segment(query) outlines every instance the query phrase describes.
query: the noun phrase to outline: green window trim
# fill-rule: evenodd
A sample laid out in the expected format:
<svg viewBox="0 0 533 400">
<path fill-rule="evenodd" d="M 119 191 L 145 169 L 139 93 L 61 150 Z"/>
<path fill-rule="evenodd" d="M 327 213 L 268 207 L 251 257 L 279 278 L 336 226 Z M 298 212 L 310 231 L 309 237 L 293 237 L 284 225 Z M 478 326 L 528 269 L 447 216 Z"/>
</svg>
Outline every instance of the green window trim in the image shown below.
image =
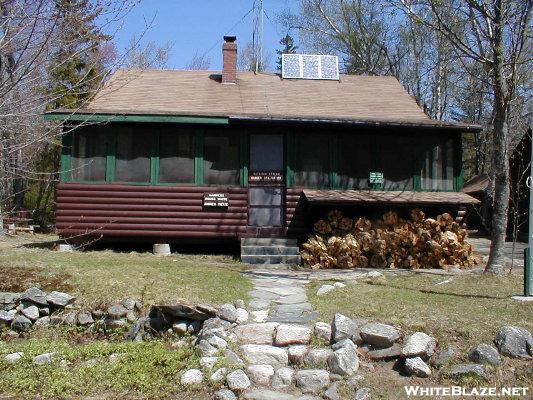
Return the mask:
<svg viewBox="0 0 533 400">
<path fill-rule="evenodd" d="M 286 134 L 286 155 L 285 153 L 286 161 L 286 187 L 290 188 L 294 186 L 294 166 L 295 144 L 295 133 L 289 130 Z"/>
<path fill-rule="evenodd" d="M 64 133 L 62 138 L 61 159 L 61 167 L 60 180 L 63 182 L 67 182 L 71 180 L 71 164 L 72 142 L 72 133 Z"/>
<path fill-rule="evenodd" d="M 240 133 L 240 183 L 241 187 L 248 187 L 249 163 L 250 146 L 249 141 L 249 135 L 248 131 L 244 131 Z"/>
<path fill-rule="evenodd" d="M 194 135 L 195 156 L 194 165 L 194 185 L 203 185 L 204 181 L 204 162 L 203 158 L 204 144 L 204 130 L 197 130 Z"/>
<path fill-rule="evenodd" d="M 158 131 L 157 133 L 153 135 L 152 140 L 151 146 L 150 169 L 150 185 L 157 185 L 159 178 L 159 144 L 161 132 Z"/>
<path fill-rule="evenodd" d="M 106 162 L 106 183 L 114 182 L 115 178 L 116 154 L 116 146 L 117 136 L 115 131 L 110 132 L 108 131 L 107 151 Z"/>
<path fill-rule="evenodd" d="M 192 124 L 204 124 L 225 125 L 229 125 L 229 118 L 221 117 L 184 116 L 176 115 L 151 115 L 139 114 L 135 115 L 113 114 L 82 114 L 70 113 L 53 112 L 44 114 L 45 121 L 56 121 L 99 122 L 131 122 L 154 123 L 169 123 Z"/>
</svg>

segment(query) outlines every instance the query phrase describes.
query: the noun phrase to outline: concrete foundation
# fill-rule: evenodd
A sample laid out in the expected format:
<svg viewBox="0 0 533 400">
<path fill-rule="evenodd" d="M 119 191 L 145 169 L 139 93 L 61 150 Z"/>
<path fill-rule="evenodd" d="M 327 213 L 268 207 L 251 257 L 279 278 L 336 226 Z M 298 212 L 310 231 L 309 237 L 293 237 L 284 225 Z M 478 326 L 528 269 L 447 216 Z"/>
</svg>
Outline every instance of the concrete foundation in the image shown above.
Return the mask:
<svg viewBox="0 0 533 400">
<path fill-rule="evenodd" d="M 171 255 L 170 244 L 166 243 L 158 243 L 153 245 L 153 254 L 157 256 L 167 256 Z"/>
</svg>

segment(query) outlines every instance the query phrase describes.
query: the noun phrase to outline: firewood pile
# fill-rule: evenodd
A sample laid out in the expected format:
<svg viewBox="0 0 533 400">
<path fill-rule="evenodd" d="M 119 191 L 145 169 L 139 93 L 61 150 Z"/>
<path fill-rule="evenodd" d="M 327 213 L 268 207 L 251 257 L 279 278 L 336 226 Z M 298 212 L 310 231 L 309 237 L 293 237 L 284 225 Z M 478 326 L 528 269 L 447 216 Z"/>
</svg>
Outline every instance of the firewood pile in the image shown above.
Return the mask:
<svg viewBox="0 0 533 400">
<path fill-rule="evenodd" d="M 409 269 L 430 268 L 470 268 L 478 262 L 473 253 L 473 248 L 467 241 L 467 232 L 456 223 L 451 215 L 446 213 L 439 215 L 435 218 L 429 218 L 419 209 L 410 210 L 410 219 L 401 219 L 396 211 L 389 211 L 376 221 L 372 221 L 366 218 L 351 218 L 344 216 L 342 212 L 337 210 L 330 211 L 325 218 L 315 223 L 314 228 L 315 232 L 302 247 L 301 255 L 304 266 L 314 269 L 349 268 L 405 268 Z"/>
</svg>

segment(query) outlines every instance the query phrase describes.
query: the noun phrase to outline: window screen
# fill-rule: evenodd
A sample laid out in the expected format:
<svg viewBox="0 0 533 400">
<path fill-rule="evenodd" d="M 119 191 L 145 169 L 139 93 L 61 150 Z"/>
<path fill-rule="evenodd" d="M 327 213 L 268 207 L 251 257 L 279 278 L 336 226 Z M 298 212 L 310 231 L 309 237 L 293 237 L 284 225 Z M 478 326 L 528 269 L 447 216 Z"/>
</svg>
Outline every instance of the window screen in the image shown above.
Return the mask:
<svg viewBox="0 0 533 400">
<path fill-rule="evenodd" d="M 371 134 L 359 133 L 355 134 L 340 134 L 338 140 L 338 145 L 339 153 L 338 158 L 339 184 L 342 189 L 369 189 L 369 174 L 374 171 L 373 163 L 375 156 L 373 152 L 376 148 L 375 139 Z"/>
<path fill-rule="evenodd" d="M 384 178 L 383 189 L 400 191 L 405 190 L 413 190 L 414 186 L 414 176 L 416 172 L 415 163 L 412 147 L 412 136 L 407 134 L 393 133 L 387 134 L 379 135 L 377 141 L 378 145 L 376 149 L 376 172 L 383 172 Z"/>
<path fill-rule="evenodd" d="M 295 162 L 294 185 L 298 186 L 322 188 L 323 187 L 329 187 L 329 180 L 330 158 L 328 135 L 323 134 L 300 132 L 295 135 Z"/>
<path fill-rule="evenodd" d="M 136 132 L 131 128 L 119 128 L 117 133 L 116 154 L 116 161 L 115 180 L 121 182 L 150 182 L 150 158 L 152 141 L 153 135 L 149 132 L 142 130 Z"/>
<path fill-rule="evenodd" d="M 418 170 L 421 176 L 421 185 L 422 189 L 435 191 L 442 190 L 454 190 L 453 182 L 454 174 L 454 142 L 452 138 L 442 136 L 432 135 L 421 137 L 417 142 L 416 154 L 418 155 Z"/>
<path fill-rule="evenodd" d="M 240 139 L 237 133 L 231 134 L 206 134 L 204 137 L 204 184 L 237 185 L 239 182 L 239 147 Z"/>
<path fill-rule="evenodd" d="M 194 182 L 194 159 L 193 138 L 192 134 L 178 131 L 164 130 L 160 133 L 159 142 L 159 182 L 164 183 L 190 183 Z"/>
<path fill-rule="evenodd" d="M 90 131 L 77 130 L 73 133 L 71 165 L 71 179 L 77 181 L 105 181 L 106 177 L 106 131 L 103 129 L 94 129 Z"/>
</svg>

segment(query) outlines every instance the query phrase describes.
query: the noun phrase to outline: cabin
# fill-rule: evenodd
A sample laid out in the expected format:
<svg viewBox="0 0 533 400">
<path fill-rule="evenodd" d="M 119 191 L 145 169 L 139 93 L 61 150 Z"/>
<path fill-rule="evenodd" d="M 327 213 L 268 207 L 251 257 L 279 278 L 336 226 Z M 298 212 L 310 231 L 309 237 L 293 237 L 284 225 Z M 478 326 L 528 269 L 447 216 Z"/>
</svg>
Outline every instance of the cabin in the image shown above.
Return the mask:
<svg viewBox="0 0 533 400">
<path fill-rule="evenodd" d="M 242 241 L 243 245 L 262 244 L 265 252 L 307 237 L 314 223 L 325 209 L 342 208 L 361 214 L 374 213 L 384 209 L 420 207 L 456 213 L 479 201 L 462 192 L 462 168 L 461 137 L 463 132 L 480 131 L 480 126 L 431 120 L 427 117 L 414 100 L 394 77 L 341 75 L 338 71 L 338 60 L 334 56 L 284 55 L 282 74 L 237 72 L 237 45 L 235 37 L 224 37 L 223 71 L 118 70 L 85 108 L 74 110 L 55 110 L 46 114 L 48 120 L 61 122 L 64 126 L 60 181 L 56 195 L 56 225 L 62 238 L 94 237 L 111 241 L 122 240 L 155 243 Z M 255 249 L 247 261 L 272 262 L 272 258 Z M 277 257 L 276 262 L 293 262 L 295 258 Z"/>
</svg>

